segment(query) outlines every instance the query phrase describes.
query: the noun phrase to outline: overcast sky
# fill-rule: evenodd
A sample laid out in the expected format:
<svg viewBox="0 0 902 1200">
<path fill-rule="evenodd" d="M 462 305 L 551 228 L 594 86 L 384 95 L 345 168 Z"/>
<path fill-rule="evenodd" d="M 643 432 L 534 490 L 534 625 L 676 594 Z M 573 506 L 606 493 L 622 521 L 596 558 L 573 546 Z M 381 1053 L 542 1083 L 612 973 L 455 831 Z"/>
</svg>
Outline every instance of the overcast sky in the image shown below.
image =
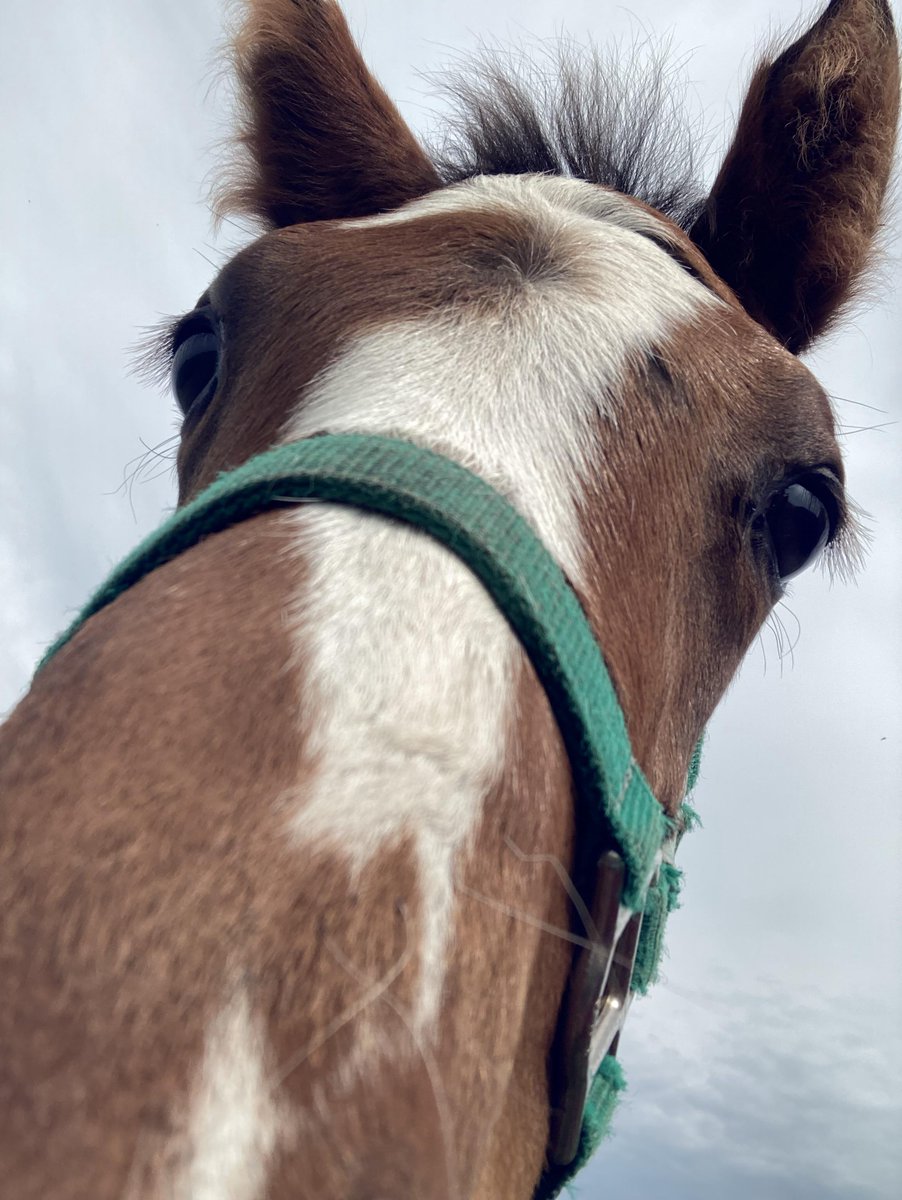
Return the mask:
<svg viewBox="0 0 902 1200">
<path fill-rule="evenodd" d="M 611 1139 L 579 1180 L 581 1194 L 676 1200 L 891 1200 L 902 1181 L 902 970 L 900 861 L 902 857 L 902 527 L 900 298 L 884 283 L 871 310 L 857 314 L 809 363 L 837 401 L 853 496 L 871 516 L 874 546 L 857 586 L 830 585 L 818 572 L 801 577 L 780 613 L 794 652 L 784 658 L 766 630 L 712 724 L 697 802 L 705 824 L 680 849 L 687 878 L 683 908 L 672 920 L 665 980 L 633 1008 L 620 1051 L 631 1084 Z M 234 225 L 213 236 L 203 196 L 228 122 L 228 88 L 213 86 L 223 6 L 214 0 L 2 1 L 0 20 L 0 231 L 0 712 L 15 702 L 42 650 L 106 572 L 175 502 L 170 462 L 152 453 L 127 484 L 144 447 L 158 447 L 177 430 L 173 404 L 127 375 L 128 351 L 145 325 L 189 308 L 243 234 Z M 434 69 L 484 36 L 508 42 L 560 33 L 604 43 L 649 31 L 672 36 L 677 57 L 686 57 L 687 101 L 714 137 L 709 177 L 735 114 L 757 39 L 818 6 L 749 0 L 736 10 L 721 0 L 633 0 L 629 10 L 595 0 L 461 2 L 356 0 L 345 5 L 372 65 L 418 131 L 427 130 L 439 107 L 416 71 Z M 898 243 L 883 280 L 899 278 Z"/>
</svg>

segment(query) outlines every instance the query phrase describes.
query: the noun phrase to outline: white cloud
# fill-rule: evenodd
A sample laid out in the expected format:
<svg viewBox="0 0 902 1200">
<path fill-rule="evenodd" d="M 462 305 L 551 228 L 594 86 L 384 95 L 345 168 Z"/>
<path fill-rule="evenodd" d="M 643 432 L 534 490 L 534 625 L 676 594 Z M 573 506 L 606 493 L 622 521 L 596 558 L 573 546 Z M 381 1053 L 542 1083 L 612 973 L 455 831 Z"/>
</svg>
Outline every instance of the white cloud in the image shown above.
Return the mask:
<svg viewBox="0 0 902 1200">
<path fill-rule="evenodd" d="M 897 1136 L 902 1114 L 897 1082 L 902 1064 L 902 1039 L 895 1009 L 889 1003 L 861 996 L 849 979 L 841 992 L 814 980 L 806 994 L 789 992 L 781 983 L 760 981 L 751 993 L 748 978 L 727 968 L 717 977 L 692 973 L 692 989 L 662 983 L 656 1002 L 634 1005 L 622 1052 L 630 1086 L 614 1125 L 614 1134 L 577 1182 L 590 1195 L 595 1184 L 637 1196 L 734 1197 L 739 1200 L 796 1200 L 800 1197 L 889 1200 L 902 1173 L 902 1144 Z"/>
</svg>

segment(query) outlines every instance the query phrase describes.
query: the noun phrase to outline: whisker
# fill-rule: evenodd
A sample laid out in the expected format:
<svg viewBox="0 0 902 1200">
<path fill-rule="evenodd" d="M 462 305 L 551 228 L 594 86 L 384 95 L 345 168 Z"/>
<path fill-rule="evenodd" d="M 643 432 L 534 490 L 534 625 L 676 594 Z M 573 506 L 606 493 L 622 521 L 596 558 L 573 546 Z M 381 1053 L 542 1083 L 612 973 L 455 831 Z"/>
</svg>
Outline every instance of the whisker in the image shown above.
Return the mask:
<svg viewBox="0 0 902 1200">
<path fill-rule="evenodd" d="M 218 271 L 219 269 L 218 265 L 198 248 L 194 247 L 194 252 L 200 256 L 214 271 Z"/>
<path fill-rule="evenodd" d="M 781 679 L 783 674 L 783 655 L 782 651 L 784 638 L 784 632 L 782 626 L 776 613 L 773 610 L 768 616 L 766 624 L 773 638 L 776 647 Z"/>
<path fill-rule="evenodd" d="M 521 910 L 516 909 L 504 902 L 475 890 L 468 885 L 458 881 L 455 885 L 455 890 L 474 899 L 499 912 L 538 930 L 552 935 L 572 944 L 589 949 L 598 943 L 580 936 L 543 920 Z"/>
<path fill-rule="evenodd" d="M 780 607 L 792 618 L 796 625 L 796 634 L 794 640 L 790 638 L 790 643 L 788 652 L 791 659 L 791 664 L 794 669 L 794 651 L 801 638 L 802 630 L 801 623 L 797 615 L 789 606 L 787 602 L 784 600 L 780 602 Z"/>
<path fill-rule="evenodd" d="M 831 394 L 832 401 L 838 401 L 843 403 L 865 408 L 883 415 L 887 415 L 887 411 L 872 405 L 835 394 Z"/>
<path fill-rule="evenodd" d="M 786 625 L 781 615 L 775 614 L 774 618 L 779 627 L 781 634 L 780 661 L 781 667 L 781 678 L 784 665 L 788 658 L 790 667 L 794 667 L 794 657 L 793 648 Z"/>
<path fill-rule="evenodd" d="M 897 421 L 890 421 L 882 423 L 868 426 L 848 426 L 841 424 L 838 426 L 839 436 L 846 437 L 857 433 L 866 432 L 881 432 L 897 424 Z"/>
<path fill-rule="evenodd" d="M 157 471 L 152 474 L 143 476 L 139 481 L 143 484 L 148 484 L 167 475 L 171 476 L 174 469 L 171 465 L 168 467 Z"/>
<path fill-rule="evenodd" d="M 252 221 L 248 218 L 244 223 L 226 215 L 220 215 L 216 224 L 227 224 L 231 226 L 245 237 L 253 237 L 260 232 L 255 229 Z"/>
<path fill-rule="evenodd" d="M 143 438 L 139 438 L 140 443 L 143 445 L 148 453 L 161 459 L 171 461 L 176 455 L 164 453 L 161 448 L 179 440 L 179 433 L 171 435 L 155 446 L 151 446 L 145 442 Z"/>
<path fill-rule="evenodd" d="M 780 614 L 776 610 L 770 615 L 775 625 L 779 630 L 779 658 L 781 669 L 781 678 L 784 665 L 788 658 L 791 670 L 795 668 L 794 651 L 801 636 L 801 624 L 796 616 L 784 601 L 779 601 L 779 607 L 792 616 L 796 623 L 796 633 L 794 639 L 790 634 Z"/>
<path fill-rule="evenodd" d="M 600 941 L 599 933 L 591 916 L 569 873 L 559 858 L 550 854 L 528 854 L 520 849 L 509 835 L 505 835 L 504 842 L 516 857 L 527 863 L 551 864 L 579 916 L 588 937 L 595 943 Z"/>
<path fill-rule="evenodd" d="M 388 990 L 382 988 L 377 999 L 390 1007 L 404 1025 L 423 1062 L 432 1091 L 442 1137 L 445 1162 L 445 1174 L 449 1197 L 459 1197 L 461 1193 L 454 1164 L 456 1160 L 453 1147 L 453 1125 L 447 1098 L 437 1060 L 410 1017 Z M 361 971 L 348 959 L 334 942 L 328 941 L 326 947 L 335 960 L 359 983 L 364 984 L 371 982 L 367 975 Z"/>
<path fill-rule="evenodd" d="M 763 628 L 758 631 L 755 640 L 761 651 L 763 672 L 763 677 L 767 677 L 767 669 L 768 665 L 767 660 L 766 647 L 763 634 Z"/>
<path fill-rule="evenodd" d="M 401 910 L 405 940 L 404 948 L 395 963 L 356 1001 L 340 1012 L 306 1047 L 283 1064 L 277 1076 L 276 1083 L 280 1085 L 299 1067 L 346 1025 L 380 997 L 402 973 L 411 960 L 414 950 L 410 943 L 405 913 L 402 906 Z M 330 947 L 330 953 L 334 953 L 334 949 Z"/>
<path fill-rule="evenodd" d="M 177 443 L 180 435 L 174 434 L 166 438 L 155 446 L 148 445 L 143 439 L 138 439 L 145 448 L 143 452 L 125 464 L 122 481 L 109 495 L 115 495 L 126 490 L 133 518 L 137 518 L 132 496 L 136 482 L 149 482 L 167 473 L 165 469 L 151 476 L 144 475 L 153 459 L 169 464 L 166 470 L 171 470 L 176 456 L 176 446 L 172 443 Z"/>
</svg>

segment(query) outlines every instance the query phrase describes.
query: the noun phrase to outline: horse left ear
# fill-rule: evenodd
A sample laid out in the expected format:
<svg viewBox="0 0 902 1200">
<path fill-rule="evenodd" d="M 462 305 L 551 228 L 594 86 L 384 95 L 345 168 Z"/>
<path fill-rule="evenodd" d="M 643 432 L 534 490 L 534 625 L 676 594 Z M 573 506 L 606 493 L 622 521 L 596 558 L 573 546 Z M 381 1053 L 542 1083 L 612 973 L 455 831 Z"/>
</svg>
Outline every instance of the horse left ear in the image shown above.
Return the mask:
<svg viewBox="0 0 902 1200">
<path fill-rule="evenodd" d="M 237 210 L 264 220 L 270 227 L 282 227 L 308 221 L 366 216 L 391 210 L 440 186 L 436 170 L 397 110 L 363 60 L 335 0 L 243 0 L 244 19 L 234 43 L 233 55 L 243 112 L 240 140 L 247 154 L 215 205 L 220 213 Z"/>
<path fill-rule="evenodd" d="M 796 354 L 825 331 L 867 264 L 878 229 L 892 159 L 899 105 L 899 57 L 891 12 L 887 0 L 833 0 L 813 27 L 772 62 L 764 61 L 754 75 L 740 115 L 737 131 L 704 210 L 689 233 L 716 271 L 733 288 L 749 313 Z"/>
</svg>

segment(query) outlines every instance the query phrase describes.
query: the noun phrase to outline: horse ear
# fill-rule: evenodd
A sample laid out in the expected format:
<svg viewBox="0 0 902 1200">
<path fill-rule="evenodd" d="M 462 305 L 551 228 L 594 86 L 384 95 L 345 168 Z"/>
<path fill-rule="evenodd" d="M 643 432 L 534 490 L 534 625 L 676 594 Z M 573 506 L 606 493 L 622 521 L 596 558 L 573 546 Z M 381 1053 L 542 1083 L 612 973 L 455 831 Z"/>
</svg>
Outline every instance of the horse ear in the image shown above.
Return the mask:
<svg viewBox="0 0 902 1200">
<path fill-rule="evenodd" d="M 750 314 L 796 354 L 824 332 L 865 268 L 879 227 L 881 210 L 891 166 L 899 104 L 899 58 L 891 13 L 886 0 L 833 0 L 813 27 L 773 61 L 763 61 L 754 75 L 742 109 L 736 134 L 704 209 L 689 232 L 716 271 L 734 289 Z"/>
<path fill-rule="evenodd" d="M 220 194 L 216 207 L 218 212 L 239 211 L 261 218 L 274 228 L 323 219 L 359 217 L 390 210 L 439 186 L 438 174 L 392 102 L 366 67 L 340 10 L 334 0 L 244 0 L 245 17 L 234 42 L 233 59 L 239 82 L 242 114 L 239 142 L 247 152 Z"/>
</svg>

